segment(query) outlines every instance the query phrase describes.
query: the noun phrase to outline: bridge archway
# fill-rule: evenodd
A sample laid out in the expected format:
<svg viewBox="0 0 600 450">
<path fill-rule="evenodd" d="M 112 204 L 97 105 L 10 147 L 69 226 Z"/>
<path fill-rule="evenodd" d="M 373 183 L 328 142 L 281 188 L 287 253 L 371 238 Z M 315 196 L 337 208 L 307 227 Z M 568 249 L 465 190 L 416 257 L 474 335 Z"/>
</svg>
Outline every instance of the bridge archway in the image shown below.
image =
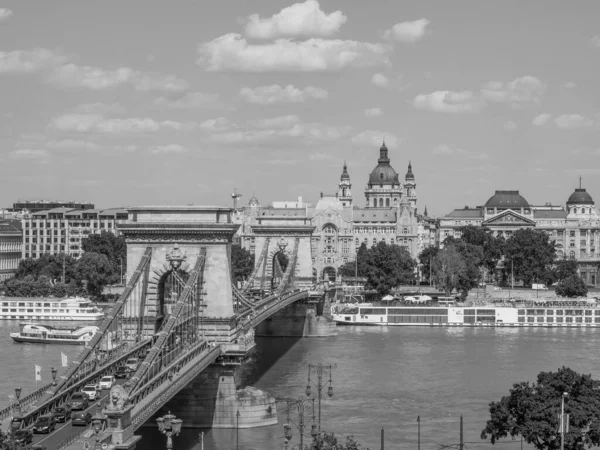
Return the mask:
<svg viewBox="0 0 600 450">
<path fill-rule="evenodd" d="M 270 259 L 271 263 L 271 272 L 272 276 L 270 285 L 272 290 L 276 289 L 282 281 L 283 277 L 289 263 L 289 252 L 287 252 L 285 248 L 281 248 L 274 253 Z"/>
</svg>

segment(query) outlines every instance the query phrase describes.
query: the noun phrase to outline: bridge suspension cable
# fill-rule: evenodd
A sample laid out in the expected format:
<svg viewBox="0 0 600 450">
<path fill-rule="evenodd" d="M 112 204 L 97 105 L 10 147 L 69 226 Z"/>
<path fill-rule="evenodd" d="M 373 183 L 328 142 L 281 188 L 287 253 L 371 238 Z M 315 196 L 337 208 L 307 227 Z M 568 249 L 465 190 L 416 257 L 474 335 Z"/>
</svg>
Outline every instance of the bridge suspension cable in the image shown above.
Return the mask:
<svg viewBox="0 0 600 450">
<path fill-rule="evenodd" d="M 187 313 L 192 312 L 191 320 L 195 320 L 194 315 L 194 311 L 196 316 L 200 308 L 197 307 L 198 299 L 194 298 L 198 293 L 198 285 L 202 285 L 202 277 L 205 265 L 206 255 L 206 247 L 201 248 L 201 249 L 194 267 L 188 278 L 182 293 L 178 298 L 172 312 L 158 334 L 159 336 L 152 348 L 133 376 L 126 382 L 125 387 L 129 394 L 131 393 L 143 383 L 150 368 L 159 354 L 167 344 L 167 340 L 171 335 L 180 320 L 180 315 L 187 305 Z M 194 337 L 197 338 L 197 325 L 196 323 Z"/>
<path fill-rule="evenodd" d="M 270 238 L 267 238 L 258 260 L 254 268 L 252 273 L 245 286 L 242 290 L 242 292 L 247 292 L 253 285 L 259 270 L 262 266 L 268 252 L 270 240 Z"/>
</svg>

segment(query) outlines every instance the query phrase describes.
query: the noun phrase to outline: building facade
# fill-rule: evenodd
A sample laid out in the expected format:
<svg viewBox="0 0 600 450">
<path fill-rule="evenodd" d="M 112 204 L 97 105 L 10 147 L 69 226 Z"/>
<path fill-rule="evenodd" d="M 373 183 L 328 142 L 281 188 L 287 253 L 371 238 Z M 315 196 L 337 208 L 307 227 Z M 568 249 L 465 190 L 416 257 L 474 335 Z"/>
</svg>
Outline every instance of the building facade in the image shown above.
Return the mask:
<svg viewBox="0 0 600 450">
<path fill-rule="evenodd" d="M 22 258 L 22 238 L 21 223 L 17 220 L 7 219 L 5 220 L 0 220 L 0 282 L 12 277 L 17 269 Z"/>
<path fill-rule="evenodd" d="M 473 208 L 456 209 L 446 216 L 440 219 L 439 226 L 440 242 L 449 236 L 460 237 L 460 228 L 467 225 L 482 226 L 492 231 L 494 235 L 508 238 L 517 230 L 523 228 L 533 228 L 545 231 L 556 245 L 556 259 L 568 258 L 577 260 L 580 274 L 588 285 L 600 285 L 598 270 L 600 266 L 600 218 L 595 208 L 595 204 L 590 194 L 580 187 L 574 191 L 563 206 L 557 206 L 547 203 L 541 206 L 532 205 L 517 191 L 497 191 L 484 205 Z"/>
<path fill-rule="evenodd" d="M 32 201 L 19 201 L 13 204 L 12 211 L 19 212 L 25 211 L 29 213 L 33 213 L 52 209 L 61 208 L 88 210 L 94 209 L 94 205 L 90 202 L 60 201 L 53 201 L 36 200 Z"/>
<path fill-rule="evenodd" d="M 116 224 L 126 221 L 128 216 L 127 209 L 108 209 L 104 210 L 90 209 L 76 209 L 61 207 L 25 215 L 22 221 L 22 258 L 38 258 L 45 254 L 55 254 L 65 253 L 75 258 L 79 258 L 83 253 L 82 240 L 91 234 L 100 234 L 103 230 L 114 234 L 118 233 Z"/>
<path fill-rule="evenodd" d="M 437 244 L 436 221 L 425 214 L 418 214 L 415 176 L 410 161 L 403 183 L 392 166 L 387 146 L 383 143 L 379 150 L 379 157 L 376 165 L 369 175 L 364 192 L 366 206 L 358 207 L 353 196 L 351 177 L 346 163 L 344 163 L 336 195 L 327 195 L 322 193 L 315 206 L 297 202 L 279 202 L 263 208 L 254 195 L 245 207 L 238 211 L 235 220 L 242 225 L 238 231 L 241 245 L 253 253 L 255 250 L 252 226 L 258 224 L 262 216 L 293 216 L 305 219 L 315 228 L 311 238 L 311 252 L 313 267 L 313 277 L 318 280 L 335 279 L 341 266 L 356 259 L 356 252 L 363 242 L 370 248 L 380 242 L 398 245 L 406 248 L 413 258 L 417 259 L 418 255 L 425 247 Z"/>
</svg>

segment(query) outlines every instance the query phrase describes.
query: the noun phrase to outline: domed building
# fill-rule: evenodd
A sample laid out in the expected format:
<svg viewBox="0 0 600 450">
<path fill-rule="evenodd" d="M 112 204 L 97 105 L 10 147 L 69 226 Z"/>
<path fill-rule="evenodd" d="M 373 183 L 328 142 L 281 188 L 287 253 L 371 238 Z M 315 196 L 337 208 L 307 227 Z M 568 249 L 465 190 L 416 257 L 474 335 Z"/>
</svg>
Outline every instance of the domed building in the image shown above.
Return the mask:
<svg viewBox="0 0 600 450">
<path fill-rule="evenodd" d="M 557 259 L 569 258 L 577 260 L 579 273 L 588 285 L 600 285 L 600 222 L 593 198 L 581 185 L 569 197 L 564 207 L 548 203 L 538 206 L 532 205 L 517 191 L 498 191 L 481 207 L 456 209 L 441 219 L 439 226 L 439 241 L 443 242 L 447 236 L 460 237 L 460 228 L 468 225 L 483 226 L 493 231 L 495 235 L 502 235 L 508 239 L 516 230 L 523 228 L 535 228 L 545 231 L 556 246 Z"/>
<path fill-rule="evenodd" d="M 397 173 L 390 164 L 390 159 L 388 156 L 388 149 L 384 141 L 380 149 L 380 155 L 377 166 L 371 172 L 367 186 L 365 190 L 366 206 L 369 208 L 380 208 L 398 206 L 402 193 L 402 187 Z"/>
</svg>

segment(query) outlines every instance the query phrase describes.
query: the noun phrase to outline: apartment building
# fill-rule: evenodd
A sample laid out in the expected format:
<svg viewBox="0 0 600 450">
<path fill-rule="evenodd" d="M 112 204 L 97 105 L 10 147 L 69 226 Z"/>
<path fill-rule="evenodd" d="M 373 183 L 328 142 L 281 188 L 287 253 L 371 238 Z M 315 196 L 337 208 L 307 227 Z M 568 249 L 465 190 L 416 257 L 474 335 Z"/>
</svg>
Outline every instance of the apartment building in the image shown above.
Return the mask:
<svg viewBox="0 0 600 450">
<path fill-rule="evenodd" d="M 13 276 L 22 258 L 22 241 L 21 222 L 13 219 L 8 219 L 4 220 L 0 219 L 0 281 L 3 281 Z"/>
<path fill-rule="evenodd" d="M 104 230 L 118 235 L 117 223 L 126 221 L 128 217 L 127 210 L 119 208 L 101 210 L 97 209 L 77 209 L 61 207 L 25 215 L 22 221 L 23 234 L 22 239 L 22 258 L 38 258 L 45 254 L 54 254 L 65 253 L 75 258 L 79 258 L 83 253 L 82 240 L 91 234 L 99 234 Z"/>
</svg>

